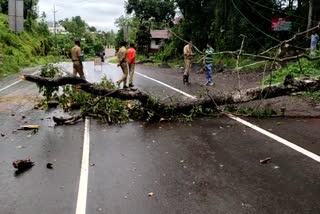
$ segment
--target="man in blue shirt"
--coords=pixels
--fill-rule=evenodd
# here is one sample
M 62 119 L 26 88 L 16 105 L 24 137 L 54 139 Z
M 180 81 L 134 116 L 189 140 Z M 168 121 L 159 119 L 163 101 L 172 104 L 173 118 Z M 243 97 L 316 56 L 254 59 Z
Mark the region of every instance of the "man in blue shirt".
M 213 82 L 212 78 L 213 74 L 214 58 L 214 50 L 211 45 L 207 44 L 207 50 L 205 51 L 205 55 L 203 63 L 205 67 L 205 69 L 206 81 L 205 86 L 213 86 Z

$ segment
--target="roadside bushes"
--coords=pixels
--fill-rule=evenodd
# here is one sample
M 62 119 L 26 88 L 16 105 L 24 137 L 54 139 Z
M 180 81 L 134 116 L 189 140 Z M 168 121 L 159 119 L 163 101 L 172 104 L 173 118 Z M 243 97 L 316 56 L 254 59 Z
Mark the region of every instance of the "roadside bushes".
M 12 73 L 19 71 L 19 67 L 24 66 L 33 66 L 45 63 L 53 60 L 53 57 L 40 57 L 45 56 L 48 51 L 48 38 L 38 34 L 36 29 L 32 29 L 32 32 L 27 32 L 17 33 L 11 32 L 8 26 L 8 16 L 0 13 L 0 55 L 2 55 L 2 64 L 0 64 L 0 77 L 6 76 Z M 33 26 L 36 27 L 36 25 Z

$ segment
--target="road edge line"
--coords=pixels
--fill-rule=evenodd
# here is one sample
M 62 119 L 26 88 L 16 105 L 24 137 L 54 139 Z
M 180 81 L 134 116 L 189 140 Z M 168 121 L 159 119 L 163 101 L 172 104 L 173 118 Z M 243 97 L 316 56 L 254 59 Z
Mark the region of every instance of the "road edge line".
M 138 72 L 135 73 L 137 74 L 148 79 L 158 83 L 167 87 L 173 90 L 182 94 L 187 97 L 191 98 L 192 99 L 197 99 L 197 97 L 195 96 L 193 96 L 187 93 L 180 90 L 169 85 L 160 81 L 147 76 Z
M 298 152 L 303 154 L 308 157 L 318 162 L 320 162 L 320 156 L 317 155 L 293 143 L 267 131 L 261 128 L 242 119 L 231 114 L 224 114 L 227 116 L 231 119 L 232 119 L 254 130 L 276 141 Z
M 78 191 L 77 202 L 76 210 L 75 214 L 86 214 L 87 198 L 88 185 L 89 167 L 90 144 L 90 132 L 89 134 L 90 126 L 90 120 L 87 118 L 85 118 L 84 143 L 83 141 L 83 152 L 81 166 L 80 178 Z
M 24 80 L 19 80 L 15 82 L 1 89 L 0 88 L 0 92 L 4 91 L 13 86 L 23 81 Z M 39 71 L 32 73 L 32 75 L 35 75 L 41 72 Z
M 318 162 L 320 162 L 320 156 L 317 155 L 301 147 L 282 138 L 263 129 L 240 118 L 235 116 L 231 114 L 224 114 L 227 116 L 231 119 L 232 119 L 266 136 L 290 148 L 314 160 Z M 140 72 L 135 72 L 138 74 L 146 78 L 154 81 L 167 87 L 184 95 L 188 97 L 193 97 L 193 99 L 197 99 L 197 98 L 193 96 L 171 86 L 167 84 L 139 73 Z

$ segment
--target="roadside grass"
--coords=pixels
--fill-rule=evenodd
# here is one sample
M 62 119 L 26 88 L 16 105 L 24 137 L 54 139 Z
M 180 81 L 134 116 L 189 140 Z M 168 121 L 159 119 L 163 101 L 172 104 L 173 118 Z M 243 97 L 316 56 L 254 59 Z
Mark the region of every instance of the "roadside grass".
M 300 95 L 311 98 L 312 100 L 317 102 L 320 101 L 320 91 L 315 91 L 317 92 L 301 92 L 297 94 Z
M 290 63 L 287 67 L 283 68 L 280 69 L 267 76 L 264 81 L 264 84 L 267 85 L 271 83 L 272 84 L 283 83 L 287 75 L 291 75 L 295 78 L 306 77 L 311 77 L 320 76 L 320 60 L 314 61 L 310 61 L 305 59 L 300 60 L 302 72 L 301 70 L 298 62 Z

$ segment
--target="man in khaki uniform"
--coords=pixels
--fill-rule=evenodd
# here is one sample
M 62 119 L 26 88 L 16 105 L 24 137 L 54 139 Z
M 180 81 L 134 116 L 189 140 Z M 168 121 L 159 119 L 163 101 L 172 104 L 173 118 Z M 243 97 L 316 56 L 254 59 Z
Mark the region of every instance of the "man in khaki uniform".
M 81 54 L 80 41 L 75 41 L 75 45 L 71 50 L 71 56 L 73 63 L 73 75 L 76 76 L 77 76 L 78 73 L 80 76 L 80 78 L 85 79 L 84 73 L 83 70 L 83 65 L 81 59 Z
M 119 88 L 120 86 L 120 85 L 123 81 L 124 85 L 123 87 L 124 89 L 128 88 L 127 83 L 128 72 L 127 57 L 127 50 L 125 46 L 128 44 L 125 42 L 124 42 L 120 45 L 122 45 L 118 52 L 118 67 L 122 67 L 121 68 L 123 72 L 123 75 L 121 79 L 116 82 Z
M 183 78 L 183 83 L 189 85 L 189 77 L 191 69 L 193 56 L 195 55 L 192 50 L 193 45 L 191 41 L 188 43 L 189 44 L 185 46 L 183 51 L 184 53 L 185 68 Z

